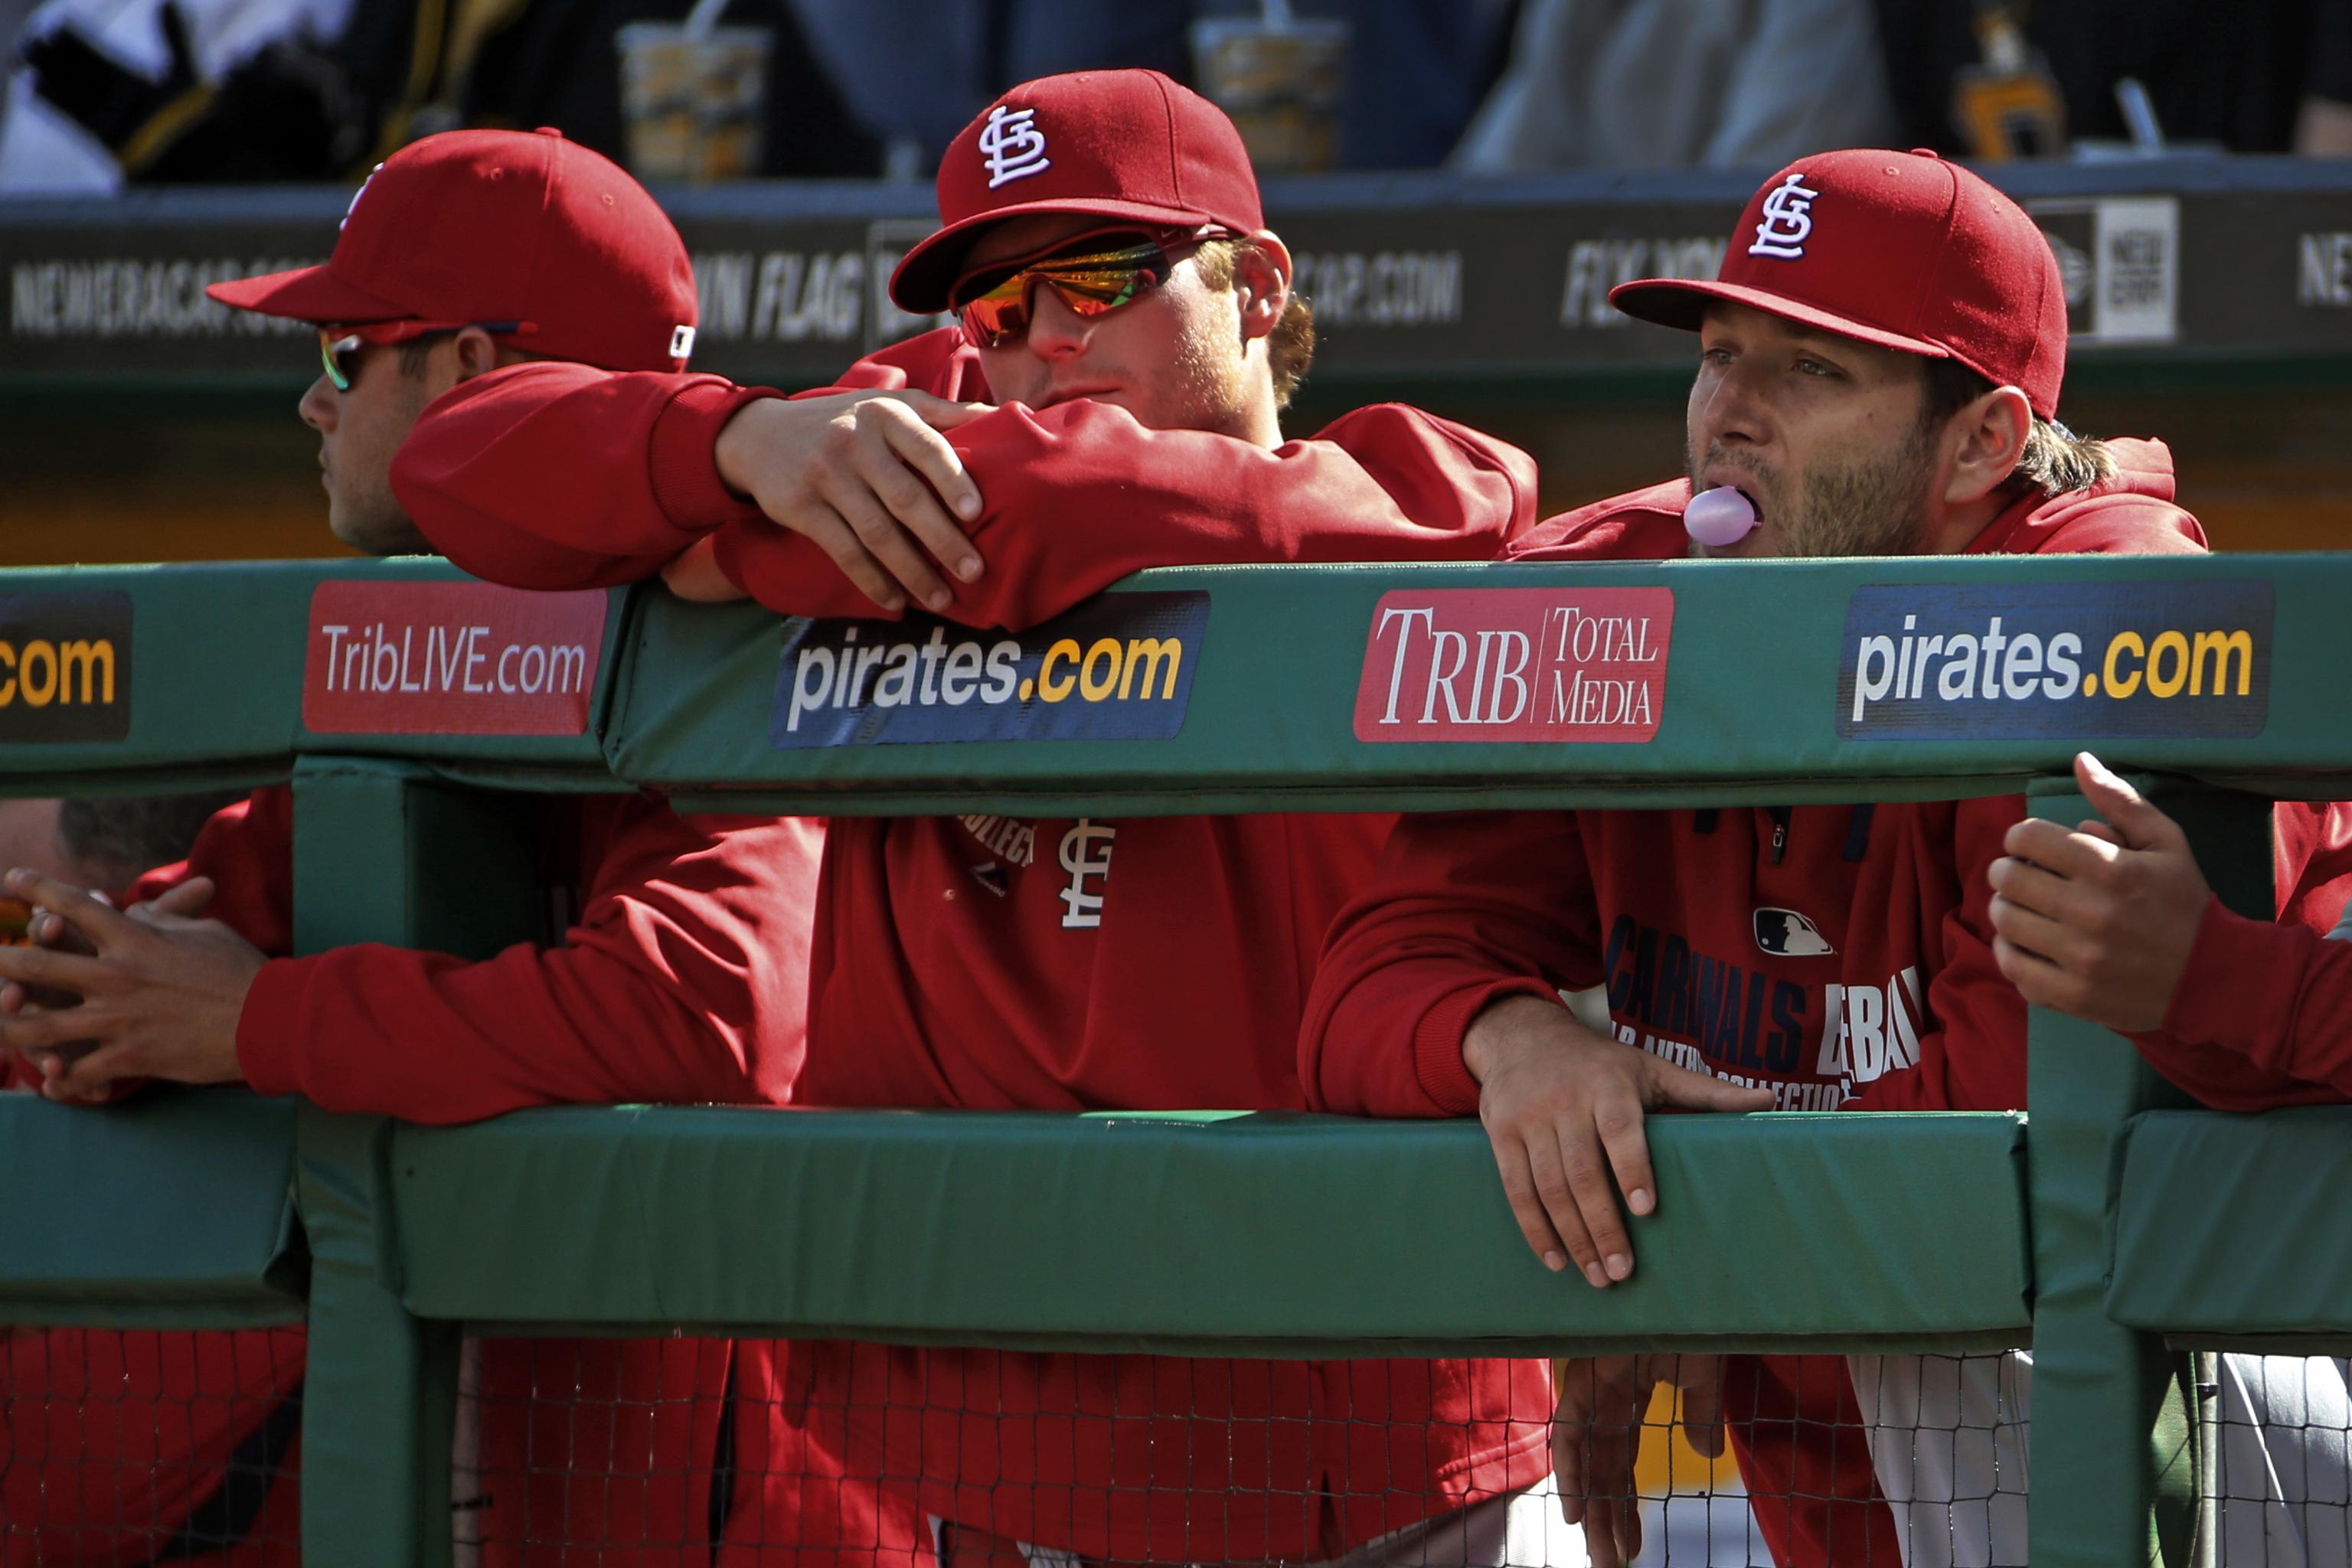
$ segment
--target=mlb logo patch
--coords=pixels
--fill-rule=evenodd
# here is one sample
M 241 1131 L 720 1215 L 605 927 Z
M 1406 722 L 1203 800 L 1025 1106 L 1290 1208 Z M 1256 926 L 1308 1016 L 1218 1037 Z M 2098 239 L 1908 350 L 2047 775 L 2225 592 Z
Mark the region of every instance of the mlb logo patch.
M 1752 910 L 1753 935 L 1759 949 L 1772 955 L 1797 957 L 1832 955 L 1836 952 L 1808 918 L 1794 910 L 1766 907 Z

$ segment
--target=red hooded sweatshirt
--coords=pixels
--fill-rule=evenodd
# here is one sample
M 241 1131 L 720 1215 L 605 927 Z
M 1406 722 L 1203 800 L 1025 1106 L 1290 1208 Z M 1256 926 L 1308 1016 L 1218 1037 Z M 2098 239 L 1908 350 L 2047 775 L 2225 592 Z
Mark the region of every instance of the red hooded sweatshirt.
M 2210 900 L 2189 960 L 2168 1011 L 2162 1033 L 2133 1037 L 2149 1063 L 2174 1083 L 2217 1110 L 2252 1111 L 2295 1105 L 2341 1102 L 2352 1097 L 2352 941 L 2344 922 L 2352 889 L 2352 805 L 2283 802 L 2273 812 L 2276 923 L 2248 920 Z
M 369 943 L 268 963 L 257 974 L 238 1025 L 239 1062 L 257 1092 L 302 1094 L 328 1109 L 451 1124 L 537 1105 L 635 1101 L 783 1103 L 804 1047 L 808 911 L 813 908 L 823 825 L 777 817 L 680 816 L 641 795 L 551 800 L 546 843 L 548 871 L 579 913 L 558 945 L 519 944 L 482 963 Z M 139 1562 L 163 1543 L 240 1544 L 221 1561 L 236 1568 L 295 1561 L 291 1419 L 281 1413 L 302 1382 L 300 1330 L 236 1333 L 25 1331 L 8 1339 L 0 1563 Z M 485 1564 L 707 1563 L 711 1486 L 731 1359 L 727 1341 L 488 1341 L 482 1355 L 482 1506 L 459 1517 L 486 1542 Z M 291 948 L 291 798 L 276 787 L 222 811 L 205 826 L 187 862 L 151 873 L 131 890 L 134 902 L 199 873 L 218 885 L 210 911 L 273 956 Z M 268 1495 L 257 1518 L 226 1495 Z
M 1368 874 L 1391 817 L 1266 816 L 1033 821 L 989 817 L 839 820 L 828 837 L 813 971 L 812 1050 L 795 1097 L 802 1105 L 1076 1109 L 1298 1108 L 1294 1033 L 1323 930 Z M 1548 1390 L 1540 1363 L 1232 1362 L 827 1346 L 796 1347 L 775 1384 L 858 1476 L 919 1479 L 921 1507 L 961 1524 L 1094 1559 L 1309 1559 L 1539 1478 L 1547 1471 Z M 1402 405 L 1370 407 L 1274 451 L 1205 432 L 1148 430 L 1117 407 L 1082 400 L 1039 412 L 1012 405 L 950 431 L 987 510 L 968 528 L 988 564 L 980 583 L 959 586 L 952 621 L 1018 630 L 1057 614 L 1139 567 L 1209 563 L 1489 559 L 1532 520 L 1533 468 L 1510 447 Z M 785 615 L 881 617 L 826 558 L 724 490 L 709 456 L 720 426 L 758 393 L 705 376 L 601 375 L 565 366 L 522 365 L 468 383 L 431 407 L 394 467 L 394 485 L 418 525 L 477 574 L 537 587 L 626 580 L 716 530 L 721 564 L 763 604 Z M 871 358 L 845 383 L 984 398 L 974 354 L 942 331 Z M 769 1536 L 788 1540 L 796 1481 L 778 1477 Z
M 1501 813 L 1405 817 L 1391 839 L 1372 887 L 1344 911 L 1331 932 L 1301 1036 L 1302 1073 L 1311 1103 L 1331 1110 L 1390 1117 L 1475 1114 L 1480 1092 L 1460 1058 L 1465 1027 L 1494 999 L 1604 986 L 1617 1037 L 1693 1069 L 1776 1090 L 1783 1109 L 2007 1109 L 2025 1106 L 2024 1006 L 1990 959 L 1987 870 L 2022 798 L 1895 805 Z M 1783 1564 L 1898 1560 L 1840 1357 L 1732 1358 L 1727 1368 L 1727 1415 L 1759 1523 Z M 2094 491 L 2020 500 L 1986 527 L 1968 553 L 2192 552 L 2204 545 L 2196 521 L 2174 505 L 2169 455 L 2157 443 L 2116 442 L 2125 472 Z M 1675 480 L 1550 519 L 1511 552 L 1515 561 L 1653 560 L 1682 557 L 1687 482 Z

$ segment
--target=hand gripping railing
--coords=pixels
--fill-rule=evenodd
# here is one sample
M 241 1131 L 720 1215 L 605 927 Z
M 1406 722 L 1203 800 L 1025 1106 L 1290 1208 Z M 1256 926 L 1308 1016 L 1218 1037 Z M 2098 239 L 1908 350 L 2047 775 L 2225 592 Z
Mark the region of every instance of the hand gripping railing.
M 1664 1118 L 1653 1126 L 1662 1194 L 1634 1281 L 1604 1293 L 1546 1274 L 1516 1237 L 1478 1128 L 1282 1115 L 803 1114 L 583 1107 L 438 1131 L 205 1093 L 92 1113 L 1 1103 L 0 1312 L 16 1323 L 241 1326 L 308 1313 L 303 1531 L 314 1562 L 443 1562 L 457 1327 L 842 1334 L 903 1342 L 1292 1355 L 1334 1351 L 1570 1352 L 1629 1347 L 1974 1349 L 2031 1343 L 2037 1352 L 2031 1552 L 2036 1564 L 2112 1564 L 2156 1552 L 2162 1338 L 2352 1340 L 2334 1208 L 2281 1206 L 2278 1190 L 2340 1163 L 2341 1116 L 2137 1115 L 2170 1100 L 2123 1040 L 2039 1009 L 2031 1016 L 2032 1132 L 2012 1114 Z M 2334 797 L 2352 774 L 2352 651 L 2339 636 L 2352 560 L 2244 558 L 1233 570 L 1146 574 L 1064 625 L 1010 639 L 944 631 L 904 703 L 933 737 L 968 713 L 990 738 L 802 747 L 790 720 L 873 727 L 904 719 L 835 700 L 856 656 L 842 629 L 680 605 L 655 590 L 610 595 L 576 734 L 363 733 L 321 701 L 322 583 L 338 583 L 341 658 L 372 595 L 460 579 L 434 563 L 14 573 L 0 586 L 0 679 L 66 611 L 120 614 L 118 714 L 58 739 L 55 707 L 0 692 L 8 787 L 26 795 L 293 779 L 298 946 L 374 940 L 484 952 L 520 927 L 495 877 L 514 791 L 664 789 L 681 804 L 828 813 L 1152 813 L 1834 801 L 2030 792 L 2034 813 L 2070 824 L 2087 814 L 2066 764 L 2087 740 L 2188 821 L 2210 879 L 2239 908 L 2267 914 L 2266 795 Z M 1646 681 L 1652 739 L 1577 739 L 1629 710 L 1576 695 L 1530 713 L 1558 739 L 1359 739 L 1517 712 L 1505 632 L 1645 607 L 1648 642 L 1570 644 L 1515 674 Z M 2077 629 L 2076 671 L 2171 686 L 2179 707 L 2063 693 L 2054 658 L 2020 662 L 1939 707 L 1902 619 L 1921 637 L 2005 616 L 2008 631 Z M 1042 741 L 1008 715 L 1038 691 L 1094 710 Z M 1085 1296 L 1022 1287 L 1084 1259 Z M 1142 690 L 1180 711 L 1126 706 L 1118 679 L 1139 658 Z M 1158 649 L 1137 649 L 1134 593 L 1150 594 Z M 1009 639 L 998 711 L 979 697 Z

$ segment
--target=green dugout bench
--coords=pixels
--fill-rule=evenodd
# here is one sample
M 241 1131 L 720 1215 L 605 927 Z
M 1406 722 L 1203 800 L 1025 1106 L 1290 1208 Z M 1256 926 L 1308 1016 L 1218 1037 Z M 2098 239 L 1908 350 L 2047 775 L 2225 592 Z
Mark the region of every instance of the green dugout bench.
M 1653 1129 L 1663 1196 L 1633 1282 L 1601 1294 L 1546 1272 L 1519 1242 L 1475 1123 L 1379 1123 L 1287 1114 L 918 1114 L 583 1107 L 429 1130 L 225 1092 L 160 1093 L 102 1113 L 0 1100 L 0 1321 L 28 1325 L 239 1327 L 308 1320 L 302 1505 L 314 1562 L 443 1563 L 458 1331 L 713 1332 L 1208 1354 L 1567 1353 L 1623 1348 L 2036 1350 L 2032 1555 L 2038 1565 L 2187 1560 L 2158 1502 L 2182 1458 L 2161 1402 L 2179 1346 L 2352 1345 L 2352 1221 L 2323 1194 L 2352 1166 L 2352 1111 L 2237 1118 L 2184 1109 L 2117 1037 L 2041 1011 L 2031 1023 L 2033 1113 L 1661 1119 Z M 830 814 L 1142 814 L 1832 801 L 2028 793 L 2037 815 L 2079 819 L 2068 759 L 2091 743 L 2189 821 L 2213 884 L 2243 910 L 2268 912 L 2268 798 L 2337 798 L 2352 780 L 2350 557 L 2237 557 L 1573 566 L 1234 569 L 1150 573 L 1017 637 L 921 622 L 856 628 L 681 605 L 657 590 L 536 596 L 474 584 L 436 563 L 30 571 L 0 574 L 0 749 L 8 790 L 26 795 L 292 780 L 299 944 L 377 940 L 484 953 L 526 928 L 527 868 L 509 865 L 507 827 L 538 793 L 660 788 L 684 804 Z M 1077 1262 L 1093 1285 L 1083 1299 L 1022 1287 Z M 1780 1203 L 1711 1206 L 1706 1194 L 1738 1187 Z

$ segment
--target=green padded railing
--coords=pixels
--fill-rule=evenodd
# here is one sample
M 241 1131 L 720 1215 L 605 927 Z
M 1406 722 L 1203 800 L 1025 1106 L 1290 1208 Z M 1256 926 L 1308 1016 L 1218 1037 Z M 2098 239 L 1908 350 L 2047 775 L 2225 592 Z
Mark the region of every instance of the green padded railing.
M 317 734 L 305 729 L 307 658 L 343 641 L 313 634 L 313 609 L 322 584 L 355 583 L 380 595 L 407 583 L 448 584 L 509 597 L 505 592 L 473 584 L 441 561 L 421 558 L 383 562 L 41 569 L 0 571 L 0 788 L 16 795 L 142 791 L 284 780 L 299 753 L 415 758 L 446 776 L 545 789 L 618 787 L 605 771 L 595 726 L 574 735 Z M 63 681 L 37 709 L 16 676 L 20 653 L 38 642 L 90 641 L 114 629 L 99 617 L 110 613 L 128 630 L 116 640 L 114 704 L 101 702 L 102 679 L 84 697 L 79 679 Z M 601 637 L 607 651 L 589 698 L 592 714 L 611 700 L 613 657 L 628 596 L 610 594 Z M 113 737 L 52 740 L 41 731 L 73 710 L 112 706 Z M 424 650 L 411 647 L 406 674 L 421 679 Z M 320 620 L 337 626 L 352 618 L 328 612 Z M 453 671 L 458 684 L 478 669 Z
M 242 1328 L 301 1321 L 307 1270 L 293 1200 L 294 1104 L 238 1092 L 155 1093 L 101 1115 L 74 1115 L 28 1096 L 0 1096 L 0 1182 L 10 1198 L 0 1208 L 0 1321 L 80 1326 Z
M 2021 1344 L 2030 1326 L 2021 1175 L 2022 1118 L 1801 1115 L 1664 1121 L 1655 1141 L 1661 1190 L 1680 1195 L 1643 1226 L 1640 1275 L 1584 1302 L 1528 1252 L 1498 1195 L 1491 1152 L 1475 1123 L 1383 1125 L 1301 1114 L 875 1114 L 624 1109 L 556 1111 L 467 1131 L 402 1128 L 390 1147 L 404 1302 L 420 1316 L 489 1323 L 665 1330 L 685 1322 L 929 1342 L 1311 1356 L 1365 1348 L 1433 1354 L 1470 1344 L 1523 1354 L 1692 1339 L 1785 1350 L 1809 1342 L 1906 1348 Z M 1735 1184 L 1808 1198 L 1781 1214 L 1706 1201 Z M 823 1204 L 710 1204 L 710 1194 L 828 1194 Z M 1944 1250 L 1923 1255 L 1916 1237 L 1969 1214 Z M 1035 1280 L 1066 1276 L 1083 1258 L 1087 1288 L 1041 1292 Z M 1885 1178 L 1866 1192 L 1840 1184 L 1864 1169 Z M 1050 1194 L 1051 1226 L 1038 1225 L 1039 1194 Z
M 2106 616 L 2105 600 L 2140 601 L 2160 625 L 2168 599 L 2190 614 L 2202 584 L 2250 584 L 2271 597 L 2268 708 L 2252 734 L 2201 738 L 2186 731 L 2198 700 L 2180 692 L 2181 731 L 2096 741 L 2119 763 L 2211 782 L 2331 797 L 2352 774 L 2352 727 L 2343 723 L 2340 693 L 2352 684 L 2352 646 L 2335 634 L 2352 595 L 2352 557 L 2235 557 L 2207 559 L 1925 560 L 1773 563 L 1686 562 L 1659 565 L 1220 568 L 1141 574 L 1122 587 L 1137 594 L 1205 593 L 1210 603 L 1181 731 L 1170 739 L 891 744 L 783 751 L 769 742 L 778 677 L 775 619 L 746 608 L 715 614 L 656 595 L 639 611 L 635 647 L 691 649 L 693 658 L 639 658 L 614 711 L 606 749 L 621 777 L 677 791 L 748 790 L 763 801 L 864 814 L 1002 808 L 1046 815 L 1294 809 L 1454 809 L 1494 805 L 1835 801 L 2014 793 L 2032 776 L 2061 774 L 2090 730 L 1963 740 L 1853 739 L 1839 733 L 1846 621 L 1858 595 L 1916 585 L 1922 606 L 1953 605 L 1981 631 L 2021 572 L 2042 593 L 2077 592 Z M 1352 722 L 1380 606 L 1442 605 L 1499 583 L 1572 599 L 1612 591 L 1616 616 L 1646 616 L 1665 685 L 1649 742 L 1360 742 Z M 1399 731 L 1427 710 L 1423 691 L 1398 690 Z M 1383 677 L 1402 626 L 1395 619 L 1369 662 Z M 1494 626 L 1533 625 L 1526 611 L 1505 611 Z M 1033 656 L 1053 639 L 1050 631 L 1020 639 Z M 1466 708 L 1473 670 L 1465 666 L 1454 696 Z M 1977 699 L 1988 713 L 2014 703 Z
M 2199 1112 L 2153 1112 L 2136 1119 L 2129 1129 L 2115 1220 L 2108 1310 L 2116 1321 L 2158 1332 L 2180 1344 L 2273 1353 L 2352 1353 L 2352 1216 L 2340 1198 L 2352 1180 L 2352 1129 L 2344 1113 L 2329 1107 L 2231 1118 Z
M 292 778 L 298 946 L 375 939 L 478 952 L 519 930 L 530 890 L 500 874 L 521 791 L 666 788 L 679 801 L 857 813 L 1177 812 L 1906 798 L 2031 790 L 2035 813 L 2070 823 L 2087 813 L 2064 769 L 2086 740 L 2183 816 L 2223 897 L 2267 913 L 2264 792 L 2326 797 L 2352 778 L 2340 605 L 2352 601 L 2352 559 L 2210 559 L 1213 570 L 1146 574 L 1058 622 L 1018 635 L 782 622 L 752 607 L 687 608 L 655 589 L 554 602 L 474 587 L 434 563 L 10 574 L 0 586 L 0 757 L 16 793 Z M 1542 1271 L 1516 1237 L 1475 1124 L 1375 1124 L 1286 1115 L 1051 1116 L 579 1108 L 437 1131 L 205 1094 L 98 1113 L 8 1104 L 8 1169 L 25 1193 L 62 1169 L 103 1169 L 48 1218 L 17 1212 L 0 1233 L 0 1312 L 12 1321 L 246 1323 L 307 1310 L 304 1533 L 315 1561 L 385 1564 L 446 1561 L 447 1448 L 459 1324 L 511 1331 L 806 1331 L 913 1341 L 1290 1355 L 1339 1348 L 1573 1352 L 1643 1343 L 1787 1349 L 2036 1347 L 2034 1562 L 2112 1564 L 2179 1546 L 2154 1531 L 2165 1335 L 2343 1331 L 2347 1313 L 2316 1273 L 2279 1310 L 2179 1285 L 2173 1234 L 2216 1158 L 2165 1141 L 2269 1139 L 2273 1125 L 2199 1113 L 2130 1119 L 2170 1101 L 2124 1041 L 2038 1010 L 2032 1018 L 2032 1127 L 2010 1115 L 1667 1117 L 1654 1131 L 1663 1195 L 1631 1285 L 1601 1294 Z M 57 715 L 11 710 L 6 665 L 97 611 L 130 620 L 117 668 L 129 712 L 73 721 L 113 738 L 39 739 Z M 600 650 L 569 709 L 530 708 L 535 734 L 481 733 L 479 704 L 433 705 L 544 615 Z M 1075 1259 L 1098 1286 L 1084 1301 L 1021 1286 Z M 2315 1111 L 2291 1125 L 2316 1142 L 2345 1121 Z M 395 719 L 353 721 L 353 682 Z
M 773 743 L 783 636 L 808 642 L 809 622 L 783 622 L 754 606 L 691 607 L 656 589 L 612 594 L 585 732 L 576 735 L 315 733 L 303 728 L 305 647 L 321 584 L 466 583 L 446 564 L 418 561 L 9 572 L 0 575 L 0 637 L 45 595 L 122 595 L 138 636 L 128 680 L 129 733 L 119 741 L 13 743 L 11 704 L 0 701 L 0 757 L 11 792 L 289 774 L 295 755 L 402 758 L 448 778 L 544 788 L 656 788 L 814 805 L 840 815 L 1080 806 L 1102 814 L 1562 804 L 1834 800 L 2001 793 L 2063 772 L 2072 752 L 2090 742 L 2117 764 L 2208 783 L 2327 798 L 2352 781 L 2352 727 L 2342 722 L 2340 693 L 2352 685 L 2352 645 L 2336 634 L 2352 593 L 2352 556 L 2300 555 L 1492 566 L 1208 568 L 1140 574 L 1097 603 L 1117 607 L 1132 594 L 1198 601 L 1199 626 L 1180 626 L 1188 688 L 1169 712 L 1109 714 L 1111 726 L 1178 725 L 1163 738 L 989 739 L 782 749 Z M 1650 742 L 1358 742 L 1351 722 L 1369 658 L 1383 676 L 1402 623 L 1373 646 L 1375 611 L 1433 602 L 1467 625 L 1461 595 L 1497 587 L 1611 600 L 1618 617 L 1645 616 L 1664 683 Z M 2036 625 L 2179 626 L 2185 636 L 2248 627 L 2252 690 L 2224 732 L 2200 733 L 2207 692 L 2176 694 L 2177 715 L 2134 694 L 2131 734 L 2100 731 L 2126 706 L 2099 696 L 2042 703 L 2042 734 L 1965 732 L 2023 706 L 2007 696 L 1945 705 L 1957 738 L 1906 739 L 1918 721 L 1896 715 L 1880 739 L 1870 702 L 1859 735 L 1841 734 L 1838 716 L 1853 712 L 1846 621 L 1897 637 L 1905 588 L 1953 624 L 1984 628 L 2018 585 L 2031 584 Z M 941 642 L 1019 643 L 1034 668 L 1061 635 L 1050 626 L 1014 637 L 948 629 Z M 1117 613 L 1079 637 L 1132 643 L 1151 630 Z M 2194 673 L 2239 681 L 2241 661 L 2206 651 Z M 1070 710 L 1086 708 L 1079 664 L 1065 659 L 1051 679 L 1071 683 Z M 982 710 L 977 698 L 952 709 L 940 693 L 920 711 L 935 721 Z M 1423 691 L 1399 691 L 1401 720 L 1427 710 Z M 1514 606 L 1495 626 L 1536 624 Z M 1454 694 L 1467 707 L 1471 671 L 1465 667 Z M 2074 661 L 2095 675 L 2096 650 Z

